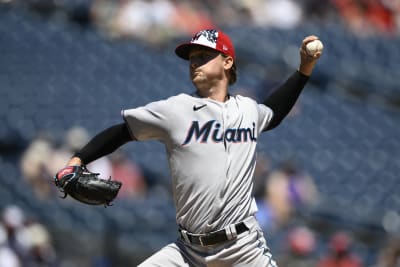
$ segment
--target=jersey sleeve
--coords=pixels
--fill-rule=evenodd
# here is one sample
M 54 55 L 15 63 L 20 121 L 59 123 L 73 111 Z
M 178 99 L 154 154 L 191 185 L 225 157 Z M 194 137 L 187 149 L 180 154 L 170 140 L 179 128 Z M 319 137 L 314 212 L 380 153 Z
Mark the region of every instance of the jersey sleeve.
M 260 133 L 265 130 L 271 121 L 273 117 L 273 113 L 272 109 L 263 104 L 257 104 L 258 114 L 258 133 Z
M 125 121 L 132 136 L 139 141 L 152 140 L 157 140 L 163 142 L 165 142 L 168 137 L 168 130 L 169 112 L 172 108 L 168 100 L 159 101 L 150 103 L 145 106 L 132 109 L 122 110 L 122 116 Z

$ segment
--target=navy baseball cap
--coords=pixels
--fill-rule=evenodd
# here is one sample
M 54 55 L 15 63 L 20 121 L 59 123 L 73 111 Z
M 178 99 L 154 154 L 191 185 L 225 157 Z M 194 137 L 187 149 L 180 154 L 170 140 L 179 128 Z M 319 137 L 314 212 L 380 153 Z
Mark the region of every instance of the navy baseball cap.
M 201 46 L 210 48 L 220 52 L 223 54 L 230 56 L 235 60 L 235 53 L 233 44 L 231 40 L 228 35 L 223 32 L 219 30 L 213 29 L 207 29 L 198 32 L 194 35 L 190 42 L 182 44 L 176 47 L 175 52 L 178 56 L 186 60 L 189 60 L 189 54 L 191 49 L 195 46 Z

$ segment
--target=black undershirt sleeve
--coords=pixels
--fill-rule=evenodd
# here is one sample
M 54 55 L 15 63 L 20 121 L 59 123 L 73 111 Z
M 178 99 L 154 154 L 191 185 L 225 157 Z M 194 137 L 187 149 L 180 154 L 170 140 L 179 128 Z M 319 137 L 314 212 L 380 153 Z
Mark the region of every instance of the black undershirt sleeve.
M 109 154 L 113 152 L 118 148 L 128 142 L 134 140 L 130 134 L 129 130 L 126 123 L 121 123 L 110 127 L 99 133 L 92 139 L 80 150 L 74 154 L 74 157 L 80 158 L 85 165 L 99 158 Z
M 265 130 L 265 131 L 270 130 L 278 126 L 281 122 L 287 115 L 290 111 L 296 102 L 298 98 L 309 78 L 310 77 L 303 74 L 297 71 L 291 75 L 286 82 L 277 89 L 271 94 L 267 98 L 263 103 L 264 104 L 272 109 L 274 114 L 272 119 Z

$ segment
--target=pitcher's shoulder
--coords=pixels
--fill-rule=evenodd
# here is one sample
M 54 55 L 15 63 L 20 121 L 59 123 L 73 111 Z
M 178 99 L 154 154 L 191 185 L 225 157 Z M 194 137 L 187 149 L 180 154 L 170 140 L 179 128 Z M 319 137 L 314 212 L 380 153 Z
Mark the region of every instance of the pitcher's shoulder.
M 173 96 L 171 96 L 166 99 L 167 101 L 176 102 L 184 102 L 192 99 L 194 97 L 190 95 L 185 93 L 181 93 Z
M 245 103 L 249 104 L 256 105 L 258 104 L 256 100 L 254 98 L 247 96 L 240 95 L 238 94 L 233 96 L 237 102 L 241 103 Z

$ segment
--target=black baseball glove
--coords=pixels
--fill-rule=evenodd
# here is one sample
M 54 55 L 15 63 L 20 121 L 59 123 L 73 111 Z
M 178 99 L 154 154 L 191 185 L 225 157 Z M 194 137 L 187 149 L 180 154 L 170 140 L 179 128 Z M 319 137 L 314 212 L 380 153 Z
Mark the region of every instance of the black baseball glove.
M 69 195 L 80 202 L 91 205 L 102 205 L 109 206 L 117 195 L 122 185 L 122 183 L 118 181 L 112 181 L 111 178 L 108 180 L 98 178 L 99 173 L 92 173 L 84 166 L 69 166 L 60 170 L 54 177 L 55 184 L 64 195 L 63 198 L 65 198 Z

